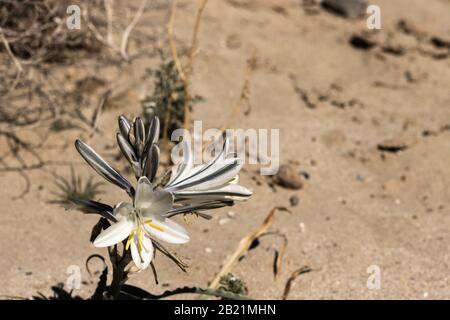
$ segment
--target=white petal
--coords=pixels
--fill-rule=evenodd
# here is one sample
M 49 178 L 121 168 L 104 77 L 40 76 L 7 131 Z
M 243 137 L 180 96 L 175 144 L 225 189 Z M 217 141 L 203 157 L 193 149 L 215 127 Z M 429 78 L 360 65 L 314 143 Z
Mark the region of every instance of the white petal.
M 129 203 L 123 202 L 121 202 L 115 207 L 113 212 L 115 217 L 119 220 L 120 220 L 123 218 L 128 218 L 133 210 L 133 205 Z
M 172 209 L 173 203 L 173 197 L 172 193 L 166 190 L 159 190 L 154 192 L 152 198 L 150 207 L 144 208 L 141 212 L 144 217 L 159 216 L 167 212 Z
M 211 192 L 221 192 L 233 194 L 235 196 L 246 197 L 250 197 L 253 193 L 252 191 L 240 185 L 234 183 L 230 183 L 230 185 L 225 186 L 221 188 L 211 190 Z
M 183 181 L 169 188 L 171 190 L 205 190 L 219 187 L 223 185 L 236 177 L 241 169 L 243 165 L 242 161 L 238 158 L 229 158 L 225 159 L 218 159 L 214 164 L 208 165 L 206 169 L 196 174 L 193 174 Z
M 148 225 L 145 225 L 146 230 L 153 236 L 161 240 L 169 243 L 180 244 L 188 242 L 190 239 L 186 230 L 180 225 L 170 219 L 166 218 L 162 220 L 155 219 L 150 222 L 156 226 L 156 228 Z
M 149 181 L 147 177 L 144 176 L 139 179 L 138 183 L 134 202 L 134 206 L 137 208 L 147 208 L 151 206 L 151 202 L 153 198 L 153 190 L 151 182 Z
M 191 145 L 189 144 L 187 139 L 182 141 L 182 145 L 181 145 L 183 152 L 183 157 L 178 164 L 174 167 L 177 170 L 172 170 L 172 174 L 167 186 L 175 184 L 179 181 L 183 180 L 186 177 L 190 174 L 193 167 L 193 154 L 191 149 Z
M 223 158 L 225 158 L 229 155 L 230 151 L 230 145 L 229 140 L 230 139 L 226 138 L 224 144 L 223 150 L 224 150 L 223 154 Z
M 237 184 L 239 181 L 239 175 L 236 175 L 233 179 L 228 182 L 230 184 Z
M 129 219 L 122 219 L 113 224 L 105 230 L 100 233 L 94 241 L 94 246 L 99 247 L 108 247 L 118 243 L 128 237 L 134 227 L 134 222 Z
M 225 160 L 225 149 L 222 149 L 220 153 L 214 157 L 211 161 L 206 164 L 196 166 L 192 168 L 187 172 L 182 175 L 178 173 L 179 176 L 172 180 L 166 185 L 169 187 L 174 187 L 180 185 L 186 184 L 186 181 L 190 181 L 198 175 L 204 174 L 208 174 L 212 169 L 214 172 L 216 166 L 220 163 L 218 162 Z M 227 142 L 226 140 L 224 147 L 226 149 Z
M 147 268 L 152 260 L 154 252 L 153 243 L 152 245 L 151 239 L 144 235 L 142 241 L 142 249 L 139 253 L 138 246 L 138 236 L 134 236 L 133 240 L 130 246 L 132 258 L 135 264 L 138 268 L 142 270 Z
M 192 202 L 200 202 L 214 200 L 245 200 L 252 195 L 252 191 L 240 185 L 234 184 L 230 184 L 223 187 L 203 191 L 185 190 L 175 191 L 174 195 L 176 199 L 188 200 Z

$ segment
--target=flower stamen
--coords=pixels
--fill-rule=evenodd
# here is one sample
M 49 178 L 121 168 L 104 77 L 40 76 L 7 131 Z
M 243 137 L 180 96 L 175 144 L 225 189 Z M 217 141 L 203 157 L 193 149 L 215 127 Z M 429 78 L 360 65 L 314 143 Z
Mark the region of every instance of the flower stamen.
M 140 254 L 143 249 L 143 229 L 141 228 L 139 233 L 138 244 L 138 250 Z
M 137 228 L 136 228 L 134 229 L 133 229 L 128 238 L 126 243 L 125 250 L 128 250 L 131 244 L 131 242 L 134 236 L 137 231 Z
M 166 231 L 161 227 L 153 223 L 151 219 L 148 220 L 144 221 L 144 225 L 145 224 L 153 228 L 162 232 Z

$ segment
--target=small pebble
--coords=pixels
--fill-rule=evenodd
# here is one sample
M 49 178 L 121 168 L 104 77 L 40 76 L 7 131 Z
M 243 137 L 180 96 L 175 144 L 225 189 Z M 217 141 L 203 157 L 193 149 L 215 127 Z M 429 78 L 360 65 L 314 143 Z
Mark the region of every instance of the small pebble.
M 291 206 L 297 206 L 299 203 L 299 197 L 296 195 L 294 195 L 289 198 L 289 199 Z
M 304 178 L 308 180 L 309 178 L 310 180 L 310 174 L 308 172 L 304 171 L 300 171 L 300 173 Z
M 303 233 L 306 231 L 306 227 L 304 223 L 299 223 L 300 232 Z
M 303 186 L 303 176 L 297 173 L 297 172 L 292 165 L 281 165 L 277 174 L 274 178 L 275 180 L 274 182 L 279 185 L 285 188 L 297 190 L 297 189 L 301 189 Z
M 394 153 L 400 152 L 406 150 L 412 142 L 406 141 L 405 138 L 401 137 L 396 137 L 384 140 L 377 145 L 378 150 L 383 152 Z
M 210 253 L 212 253 L 212 249 L 208 247 L 206 249 L 205 247 L 205 252 L 209 254 Z
M 236 214 L 235 213 L 234 211 L 229 211 L 227 214 L 228 217 L 230 218 L 234 218 Z
M 223 218 L 218 221 L 219 225 L 223 225 L 229 222 L 231 220 L 228 218 Z

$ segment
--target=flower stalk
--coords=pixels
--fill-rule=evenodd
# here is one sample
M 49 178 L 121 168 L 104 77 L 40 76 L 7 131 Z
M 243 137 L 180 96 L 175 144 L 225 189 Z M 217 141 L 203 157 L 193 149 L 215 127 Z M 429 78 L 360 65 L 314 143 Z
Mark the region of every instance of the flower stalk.
M 124 256 L 115 264 L 113 264 L 113 271 L 111 284 L 108 291 L 110 297 L 115 300 L 119 299 L 122 287 L 128 279 L 128 276 L 126 270 L 127 265 L 132 261 L 130 254 L 127 251 Z

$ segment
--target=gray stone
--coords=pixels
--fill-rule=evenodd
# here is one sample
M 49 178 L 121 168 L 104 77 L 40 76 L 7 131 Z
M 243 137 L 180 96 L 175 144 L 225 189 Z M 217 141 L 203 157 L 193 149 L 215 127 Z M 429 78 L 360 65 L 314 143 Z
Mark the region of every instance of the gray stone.
M 299 204 L 300 200 L 298 196 L 296 195 L 291 196 L 289 199 L 291 207 L 292 206 L 297 206 Z
M 356 18 L 361 17 L 365 15 L 368 4 L 367 0 L 322 0 L 322 6 L 327 9 L 337 14 L 339 14 L 349 18 Z

